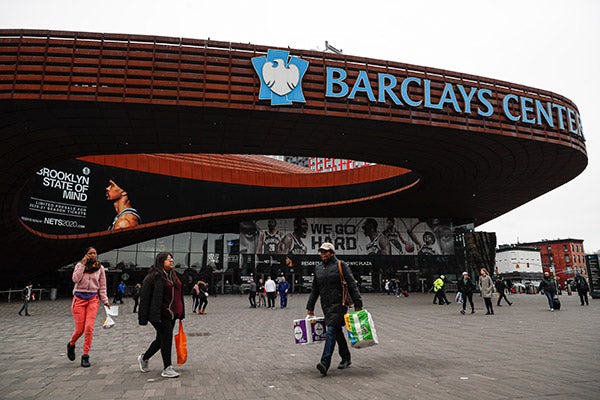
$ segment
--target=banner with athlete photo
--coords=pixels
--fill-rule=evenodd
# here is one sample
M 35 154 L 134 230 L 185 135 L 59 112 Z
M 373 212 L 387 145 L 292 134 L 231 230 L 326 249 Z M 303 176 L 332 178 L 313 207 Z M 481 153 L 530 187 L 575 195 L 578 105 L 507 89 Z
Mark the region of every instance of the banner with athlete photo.
M 252 221 L 245 221 L 240 224 L 240 252 L 248 254 L 262 254 L 294 256 L 317 253 L 320 244 L 324 242 L 333 242 L 338 255 L 418 255 L 433 256 L 454 254 L 454 228 L 450 219 L 427 219 L 392 217 L 314 218 L 299 218 L 292 219 L 275 219 Z

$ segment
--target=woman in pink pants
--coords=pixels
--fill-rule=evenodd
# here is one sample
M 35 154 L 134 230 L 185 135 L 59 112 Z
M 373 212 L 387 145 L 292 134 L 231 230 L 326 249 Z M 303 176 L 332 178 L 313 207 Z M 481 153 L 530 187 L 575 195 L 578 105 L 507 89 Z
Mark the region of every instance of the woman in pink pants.
M 100 301 L 110 309 L 110 303 L 107 296 L 105 271 L 103 266 L 97 259 L 97 252 L 95 248 L 89 247 L 81 262 L 75 266 L 72 277 L 74 284 L 72 308 L 72 312 L 74 319 L 75 328 L 71 338 L 67 345 L 67 355 L 69 360 L 75 361 L 75 344 L 80 337 L 84 334 L 84 340 L 83 351 L 81 362 L 81 367 L 90 367 L 89 354 L 93 338 L 94 325 Z

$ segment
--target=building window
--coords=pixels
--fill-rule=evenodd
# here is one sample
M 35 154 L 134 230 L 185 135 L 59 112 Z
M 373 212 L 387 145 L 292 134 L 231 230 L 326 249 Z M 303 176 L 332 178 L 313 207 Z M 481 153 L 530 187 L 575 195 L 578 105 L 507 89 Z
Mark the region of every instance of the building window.
M 570 258 L 568 254 L 566 254 L 565 257 L 565 262 L 568 263 L 570 262 Z
M 564 252 L 568 252 L 568 245 L 564 244 L 566 245 L 563 245 Z

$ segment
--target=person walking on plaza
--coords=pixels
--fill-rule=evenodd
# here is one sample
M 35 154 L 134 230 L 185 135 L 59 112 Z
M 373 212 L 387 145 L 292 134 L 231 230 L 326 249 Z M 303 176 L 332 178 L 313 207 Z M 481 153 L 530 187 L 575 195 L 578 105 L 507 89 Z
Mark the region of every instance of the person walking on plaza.
M 288 294 L 290 286 L 289 281 L 288 283 L 285 277 L 286 276 L 282 276 L 280 281 L 278 285 L 278 290 L 280 297 L 280 307 L 283 309 L 287 307 L 288 298 Z
M 443 275 L 441 275 L 441 277 L 443 281 L 443 285 L 439 291 L 438 295 L 439 297 L 439 299 L 443 299 L 444 303 L 448 305 L 451 303 L 447 298 L 446 295 L 445 289 L 445 285 L 447 278 Z
M 351 356 L 342 327 L 345 325 L 344 316 L 348 311 L 348 307 L 343 304 L 342 281 L 339 270 L 338 262 L 340 262 L 349 293 L 354 303 L 355 312 L 361 310 L 363 306 L 362 299 L 358 289 L 357 284 L 348 265 L 336 258 L 334 245 L 325 241 L 319 248 L 321 263 L 315 267 L 314 278 L 312 284 L 312 289 L 306 307 L 308 316 L 314 316 L 314 309 L 316 302 L 319 297 L 325 319 L 326 331 L 326 339 L 320 362 L 315 366 L 322 375 L 326 375 L 331 363 L 332 356 L 337 342 L 341 359 L 338 369 L 345 369 L 351 365 Z
M 248 297 L 250 305 L 250 308 L 256 308 L 257 306 L 256 304 L 257 286 L 256 282 L 254 282 L 253 278 L 249 278 L 249 288 Z
M 113 300 L 113 304 L 116 304 L 117 302 L 121 304 L 123 304 L 123 298 L 125 291 L 125 285 L 123 281 L 120 281 L 119 286 L 118 284 L 117 290 L 115 296 Z
M 200 296 L 199 282 L 195 283 L 192 289 L 191 295 L 192 299 L 192 312 L 194 315 L 197 311 L 199 303 L 199 294 Z
M 206 314 L 206 308 L 208 304 L 208 287 L 207 283 L 201 280 L 197 282 L 199 286 L 198 307 L 198 314 Z
M 21 308 L 19 312 L 18 312 L 21 317 L 24 310 L 26 316 L 30 316 L 29 312 L 28 311 L 28 305 L 32 297 L 33 292 L 32 291 L 32 286 L 33 286 L 30 282 L 22 291 L 22 296 L 23 303 Z
M 445 275 L 441 275 L 433 282 L 433 287 L 434 295 L 433 304 L 436 304 L 436 300 L 439 305 L 450 304 L 450 302 L 445 295 L 445 291 L 444 287 L 445 283 Z
M 259 298 L 257 307 L 261 307 L 261 304 L 264 308 L 265 307 L 267 306 L 266 299 L 266 292 L 263 279 L 259 278 L 257 291 L 258 289 L 258 296 Z
M 74 331 L 67 345 L 67 356 L 69 360 L 75 361 L 75 349 L 77 340 L 84 334 L 83 353 L 81 359 L 81 367 L 90 367 L 89 354 L 93 339 L 94 326 L 100 302 L 110 309 L 110 302 L 107 294 L 106 277 L 104 268 L 101 263 L 97 260 L 97 250 L 93 247 L 89 247 L 86 252 L 81 262 L 77 263 L 72 274 L 72 280 L 74 284 L 73 295 L 74 293 L 71 309 L 74 320 Z
M 174 261 L 170 252 L 162 252 L 157 255 L 154 264 L 143 281 L 138 316 L 139 325 L 146 326 L 149 321 L 156 331 L 156 337 L 146 350 L 137 357 L 140 371 L 144 373 L 149 372 L 149 359 L 160 350 L 164 368 L 160 376 L 167 378 L 176 378 L 180 374 L 173 369 L 171 359 L 174 326 L 177 319 L 183 320 L 185 316 L 183 286 L 181 281 L 174 269 Z
M 587 306 L 589 305 L 588 296 L 589 286 L 585 278 L 581 274 L 580 272 L 577 272 L 574 280 L 575 286 L 579 296 L 581 305 L 582 306 L 586 305 Z
M 471 308 L 471 314 L 475 313 L 474 308 L 473 298 L 473 293 L 475 289 L 475 285 L 472 281 L 467 271 L 462 273 L 462 279 L 459 279 L 457 283 L 457 289 L 462 295 L 463 300 L 461 314 L 465 314 L 466 305 L 468 300 L 470 304 Z
M 546 271 L 542 280 L 538 288 L 540 292 L 546 295 L 550 309 L 550 311 L 554 312 L 554 297 L 557 291 L 555 281 L 548 271 Z
M 265 283 L 265 287 L 268 303 L 268 308 L 275 309 L 275 305 L 276 293 L 277 289 L 276 284 L 271 278 L 269 275 Z
M 134 304 L 133 313 L 137 313 L 138 305 L 139 307 L 139 302 L 141 291 L 141 284 L 139 283 L 137 283 L 134 288 L 133 295 L 132 295 L 134 302 Z
M 487 312 L 486 311 L 486 315 L 494 315 L 493 305 L 491 300 L 494 292 L 494 284 L 486 268 L 481 268 L 480 272 L 479 283 L 482 298 L 483 297 Z
M 505 293 L 506 287 L 505 281 L 504 281 L 503 277 L 499 276 L 500 277 L 497 277 L 494 284 L 495 284 L 495 288 L 497 293 L 498 293 L 498 297 L 497 306 L 501 308 L 501 300 L 504 299 L 509 306 L 512 306 L 512 304 L 508 299 Z

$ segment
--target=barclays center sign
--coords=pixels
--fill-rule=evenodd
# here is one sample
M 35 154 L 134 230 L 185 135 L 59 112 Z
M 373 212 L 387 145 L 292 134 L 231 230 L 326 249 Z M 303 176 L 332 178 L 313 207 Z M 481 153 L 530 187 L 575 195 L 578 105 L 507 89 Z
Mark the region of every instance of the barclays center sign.
M 542 101 L 520 94 L 497 94 L 488 88 L 471 87 L 449 82 L 445 83 L 440 95 L 434 95 L 431 80 L 413 76 L 400 78 L 388 73 L 378 73 L 376 79 L 369 76 L 366 70 L 353 71 L 351 77 L 344 68 L 326 67 L 326 77 L 324 95 L 328 98 L 352 101 L 358 95 L 367 97 L 369 102 L 408 108 L 437 110 L 450 109 L 457 113 L 467 115 L 477 115 L 487 119 L 496 113 L 493 102 L 498 102 L 503 116 L 513 122 L 547 127 L 575 134 L 583 137 L 583 130 L 579 113 L 570 107 L 550 101 Z M 309 66 L 309 62 L 290 55 L 288 50 L 268 50 L 267 56 L 253 58 L 252 63 L 261 83 L 258 100 L 270 100 L 272 106 L 291 105 L 295 102 L 306 103 L 302 90 L 302 80 Z M 414 95 L 416 87 L 422 95 Z

